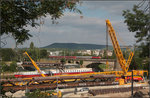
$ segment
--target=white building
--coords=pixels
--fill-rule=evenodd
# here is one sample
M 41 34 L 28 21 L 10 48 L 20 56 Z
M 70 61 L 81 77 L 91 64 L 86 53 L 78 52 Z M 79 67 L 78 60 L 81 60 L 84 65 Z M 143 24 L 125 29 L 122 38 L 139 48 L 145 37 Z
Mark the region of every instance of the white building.
M 103 57 L 104 55 L 104 50 L 100 50 L 99 55 Z
M 107 53 L 108 56 L 112 56 L 113 52 L 110 50 L 108 50 Z
M 100 50 L 96 49 L 95 51 L 94 49 L 92 54 L 98 56 L 100 55 Z
M 83 55 L 87 55 L 85 54 L 91 55 L 91 50 L 81 50 L 76 53 L 81 53 Z
M 47 51 L 49 52 L 49 56 L 59 56 L 62 51 Z

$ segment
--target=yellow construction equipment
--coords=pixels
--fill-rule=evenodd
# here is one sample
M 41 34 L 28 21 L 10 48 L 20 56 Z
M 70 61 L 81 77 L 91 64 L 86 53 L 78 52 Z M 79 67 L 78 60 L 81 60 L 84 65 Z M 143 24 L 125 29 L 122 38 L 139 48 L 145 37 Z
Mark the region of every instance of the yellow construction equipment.
M 109 20 L 106 20 L 106 23 L 109 34 L 112 42 L 115 53 L 120 65 L 122 69 L 122 71 L 117 71 L 119 72 L 115 71 L 118 72 L 114 74 L 118 75 L 118 73 L 123 75 L 123 77 L 124 75 L 126 80 L 131 80 L 131 72 L 128 72 L 129 66 L 132 60 L 134 53 L 132 52 L 131 51 L 129 57 L 127 61 L 125 60 L 121 51 L 121 49 L 118 42 L 115 32 L 115 31 L 112 26 Z M 137 81 L 141 80 L 143 77 L 144 73 L 148 74 L 148 71 L 146 70 L 133 70 L 134 75 L 137 75 L 133 77 L 133 79 L 137 79 Z M 106 72 L 106 74 L 109 73 L 109 74 L 112 72 Z M 114 73 L 113 71 L 112 73 Z M 121 79 L 120 81 L 122 81 Z
M 26 54 L 29 58 L 34 66 L 38 71 L 41 75 L 42 77 L 46 77 L 42 72 L 38 66 L 37 65 L 35 61 L 31 58 L 27 52 L 23 53 Z M 62 96 L 61 91 L 58 91 L 53 93 L 51 94 L 58 97 L 56 98 L 61 98 Z
M 41 76 L 45 77 L 45 76 L 37 65 L 34 61 L 29 55 L 26 51 L 24 54 L 26 54 L 29 58 L 34 66 L 38 71 L 41 75 Z
M 117 39 L 115 32 L 109 20 L 106 20 L 106 22 L 108 29 L 109 34 L 113 45 L 114 50 L 120 65 L 125 75 L 128 71 L 128 69 L 131 62 L 132 58 L 134 54 L 132 51 L 129 56 L 127 63 L 126 60 L 124 58 L 122 53 L 118 42 Z

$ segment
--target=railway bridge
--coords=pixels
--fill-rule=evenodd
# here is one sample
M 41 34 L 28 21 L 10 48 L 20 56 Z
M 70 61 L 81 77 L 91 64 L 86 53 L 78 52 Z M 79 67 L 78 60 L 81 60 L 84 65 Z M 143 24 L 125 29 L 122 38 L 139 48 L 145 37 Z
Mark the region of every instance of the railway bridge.
M 99 64 L 104 63 L 105 65 L 107 60 L 109 62 L 109 66 L 108 69 L 111 70 L 121 70 L 121 68 L 118 63 L 117 60 L 113 59 L 107 59 L 109 60 L 105 59 L 73 59 L 73 60 L 74 62 L 71 64 L 76 64 L 78 61 L 78 63 L 82 60 L 83 60 L 83 64 L 82 67 L 85 67 L 90 64 Z M 60 62 L 61 60 L 62 59 L 58 59 L 54 61 L 58 62 L 56 63 L 50 63 L 36 62 L 37 65 L 42 68 L 44 67 L 47 68 L 55 68 L 63 66 L 63 64 L 62 63 L 57 63 Z M 30 62 L 23 62 L 22 67 L 33 67 L 32 63 Z M 66 62 L 70 62 L 68 61 L 72 60 L 72 59 L 66 59 Z

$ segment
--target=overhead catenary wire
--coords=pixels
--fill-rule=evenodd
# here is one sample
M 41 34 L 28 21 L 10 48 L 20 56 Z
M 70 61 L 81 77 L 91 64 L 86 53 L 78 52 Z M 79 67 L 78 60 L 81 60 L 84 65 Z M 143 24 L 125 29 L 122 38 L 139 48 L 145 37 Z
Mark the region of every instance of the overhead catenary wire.
M 144 5 L 144 4 L 146 0 L 143 0 L 136 6 L 141 7 Z
M 125 47 L 126 47 L 127 50 L 131 52 L 130 48 L 129 48 L 119 35 L 118 31 L 117 33 L 116 31 L 116 35 L 119 40 L 123 45 Z
M 144 9 L 144 13 L 148 11 L 149 9 L 149 5 L 148 3 Z

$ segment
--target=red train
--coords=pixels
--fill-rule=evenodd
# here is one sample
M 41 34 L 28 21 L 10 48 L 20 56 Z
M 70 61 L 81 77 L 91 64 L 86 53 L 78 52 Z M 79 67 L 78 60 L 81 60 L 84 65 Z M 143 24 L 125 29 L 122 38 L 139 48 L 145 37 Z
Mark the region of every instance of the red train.
M 101 59 L 101 57 L 99 56 L 49 56 L 49 58 L 62 59 L 60 58 L 73 59 Z
M 62 59 L 62 58 L 71 59 L 76 59 L 76 56 L 49 56 L 49 58 Z
M 97 56 L 92 56 L 92 59 L 101 59 L 101 57 Z

